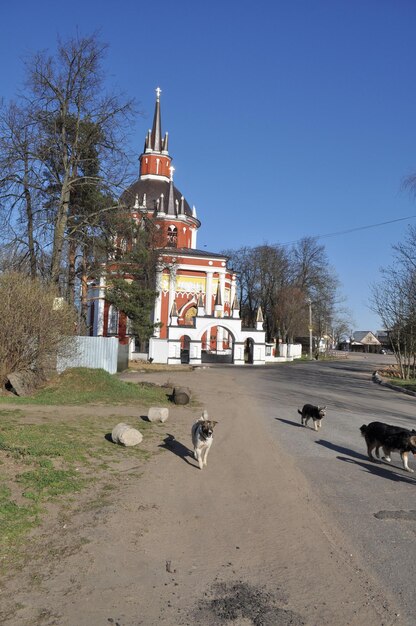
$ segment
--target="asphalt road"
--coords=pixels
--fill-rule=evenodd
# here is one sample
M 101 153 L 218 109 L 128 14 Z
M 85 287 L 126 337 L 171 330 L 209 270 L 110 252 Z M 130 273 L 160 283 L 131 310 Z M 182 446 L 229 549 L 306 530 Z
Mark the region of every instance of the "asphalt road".
M 375 356 L 330 362 L 304 362 L 255 368 L 241 368 L 238 373 L 239 382 L 243 382 L 248 392 L 255 394 L 259 404 L 259 414 L 266 422 L 272 437 L 276 437 L 287 453 L 294 457 L 298 466 L 310 482 L 311 490 L 319 496 L 323 506 L 349 537 L 368 567 L 395 596 L 409 626 L 416 624 L 414 600 L 415 585 L 416 493 L 416 475 L 403 471 L 399 454 L 392 453 L 392 463 L 372 463 L 367 458 L 365 442 L 359 430 L 360 426 L 376 420 L 411 428 L 416 426 L 416 398 L 386 388 L 372 382 L 371 374 L 384 363 L 391 362 L 391 357 Z M 306 403 L 327 405 L 327 413 L 319 432 L 300 426 L 300 416 L 297 412 Z M 409 456 L 409 466 L 416 470 L 416 457 Z

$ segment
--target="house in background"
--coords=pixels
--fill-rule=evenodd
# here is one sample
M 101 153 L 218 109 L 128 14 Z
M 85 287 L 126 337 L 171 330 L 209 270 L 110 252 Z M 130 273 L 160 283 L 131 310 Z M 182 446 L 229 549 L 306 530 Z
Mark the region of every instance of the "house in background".
M 382 344 L 374 333 L 370 331 L 355 331 L 352 335 L 349 341 L 342 342 L 339 349 L 348 350 L 352 352 L 373 353 L 380 353 L 382 349 Z

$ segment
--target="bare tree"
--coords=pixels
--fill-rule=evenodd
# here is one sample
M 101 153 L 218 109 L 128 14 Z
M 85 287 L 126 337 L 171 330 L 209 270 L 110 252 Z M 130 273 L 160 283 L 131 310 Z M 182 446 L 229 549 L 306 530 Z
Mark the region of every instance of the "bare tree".
M 116 207 L 114 201 L 102 203 L 99 197 L 114 198 L 119 194 L 128 173 L 130 164 L 124 151 L 125 132 L 131 123 L 134 103 L 114 93 L 105 93 L 103 63 L 107 47 L 93 35 L 84 37 L 79 36 L 63 41 L 59 40 L 55 56 L 43 50 L 30 58 L 26 64 L 27 78 L 25 91 L 18 106 L 13 104 L 3 113 L 3 126 L 9 130 L 0 145 L 0 164 L 5 174 L 0 177 L 0 184 L 3 191 L 3 215 L 11 229 L 16 223 L 16 198 L 26 209 L 25 233 L 32 275 L 36 272 L 35 216 L 42 216 L 42 223 L 49 237 L 50 266 L 49 277 L 69 298 L 72 291 L 65 286 L 66 280 L 73 281 L 73 274 L 63 271 L 63 266 L 75 259 L 78 247 L 85 248 L 100 225 L 100 212 Z M 19 148 L 18 176 L 14 175 L 7 157 L 14 152 L 16 144 Z
M 20 270 L 25 265 L 33 278 L 38 274 L 40 261 L 45 240 L 44 222 L 42 224 L 42 210 L 38 206 L 42 204 L 41 181 L 41 164 L 36 156 L 37 148 L 37 129 L 31 120 L 27 110 L 13 102 L 7 107 L 0 108 L 0 217 L 2 228 L 2 240 L 12 245 L 20 257 Z
M 289 268 L 288 256 L 285 250 L 278 246 L 265 245 L 252 248 L 247 247 L 234 251 L 226 251 L 225 253 L 230 259 L 231 264 L 239 279 L 241 312 L 243 321 L 246 326 L 254 326 L 257 310 L 261 306 L 265 322 L 266 334 L 268 338 L 274 337 L 277 331 L 275 311 L 281 289 L 286 285 Z
M 332 335 L 335 345 L 338 346 L 341 341 L 345 338 L 350 338 L 351 330 L 355 324 L 351 311 L 347 307 L 338 306 L 335 310 L 332 320 Z
M 246 325 L 253 325 L 257 308 L 262 307 L 265 323 L 266 337 L 270 341 L 278 335 L 285 341 L 293 341 L 294 336 L 307 334 L 308 312 L 307 299 L 311 298 L 314 314 L 314 334 L 321 336 L 330 330 L 336 306 L 338 283 L 334 270 L 330 268 L 324 247 L 318 244 L 316 239 L 307 237 L 303 239 L 291 249 L 287 250 L 280 245 L 264 245 L 251 248 L 246 247 L 235 251 L 225 251 L 239 277 L 241 308 L 243 320 Z
M 401 377 L 407 379 L 416 375 L 415 367 L 416 359 L 416 231 L 415 227 L 410 227 L 404 241 L 394 246 L 395 255 L 392 265 L 381 269 L 381 281 L 372 286 L 371 309 L 378 314 L 385 328 L 388 332 L 392 349 L 394 353 Z
M 279 326 L 280 336 L 286 342 L 293 343 L 295 336 L 301 336 L 305 334 L 305 327 L 308 313 L 308 306 L 305 295 L 305 292 L 295 285 L 288 285 L 280 290 L 277 304 L 275 306 L 275 310 L 276 322 Z
M 2 322 L 0 326 L 0 388 L 4 385 L 8 375 L 16 371 L 22 372 L 27 371 L 34 372 L 40 376 L 44 375 L 51 357 L 55 356 L 59 351 L 64 350 L 69 337 L 74 334 L 75 311 L 65 303 L 55 299 L 57 290 L 27 276 L 14 272 L 6 272 L 0 275 L 0 315 Z

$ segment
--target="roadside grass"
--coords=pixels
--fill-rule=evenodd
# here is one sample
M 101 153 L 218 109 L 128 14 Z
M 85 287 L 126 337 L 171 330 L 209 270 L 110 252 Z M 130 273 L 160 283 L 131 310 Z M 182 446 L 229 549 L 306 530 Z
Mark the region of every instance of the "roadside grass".
M 64 508 L 72 506 L 71 499 L 82 490 L 91 488 L 91 501 L 95 500 L 97 491 L 109 494 L 118 481 L 117 469 L 121 463 L 130 467 L 137 467 L 151 455 L 149 449 L 153 441 L 159 437 L 158 431 L 162 425 L 142 421 L 137 425 L 137 417 L 92 416 L 64 421 L 57 416 L 43 416 L 42 423 L 28 423 L 24 410 L 0 410 L 0 574 L 21 560 L 25 550 L 25 538 L 28 532 L 40 524 L 47 514 L 48 503 L 54 502 Z M 127 448 L 113 444 L 109 439 L 109 434 L 118 421 L 123 421 L 139 428 L 144 437 L 142 445 Z
M 411 379 L 405 380 L 398 378 L 389 378 L 389 383 L 390 383 L 396 386 L 406 389 L 410 391 L 416 392 L 416 379 Z
M 5 403 L 10 404 L 66 405 L 89 404 L 131 404 L 139 402 L 142 406 L 149 406 L 153 404 L 161 404 L 165 405 L 169 402 L 167 389 L 148 383 L 132 383 L 123 381 L 102 369 L 72 368 L 55 377 L 42 388 L 30 396 L 21 397 L 12 395 L 0 396 L 0 405 Z

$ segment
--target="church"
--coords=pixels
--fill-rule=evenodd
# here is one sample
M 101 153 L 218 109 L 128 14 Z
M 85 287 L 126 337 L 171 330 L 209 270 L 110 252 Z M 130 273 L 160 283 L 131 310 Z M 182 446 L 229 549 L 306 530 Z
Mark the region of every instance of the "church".
M 145 218 L 151 220 L 158 232 L 158 260 L 156 270 L 156 296 L 153 310 L 154 334 L 146 345 L 140 345 L 129 333 L 129 324 L 125 316 L 106 301 L 106 280 L 104 274 L 97 283 L 91 283 L 89 293 L 91 335 L 104 337 L 116 336 L 123 345 L 129 343 L 129 359 L 146 358 L 153 362 L 173 364 L 188 363 L 196 365 L 215 362 L 238 364 L 261 364 L 265 362 L 266 348 L 262 312 L 258 310 L 255 328 L 242 328 L 237 293 L 237 276 L 227 265 L 227 256 L 197 248 L 197 234 L 201 224 L 196 212 L 173 182 L 174 169 L 168 147 L 168 133 L 162 134 L 161 107 L 160 101 L 161 91 L 158 87 L 156 91 L 156 100 L 152 127 L 146 135 L 143 152 L 140 156 L 139 178 L 121 196 L 119 205 L 126 208 L 133 219 L 139 223 Z

